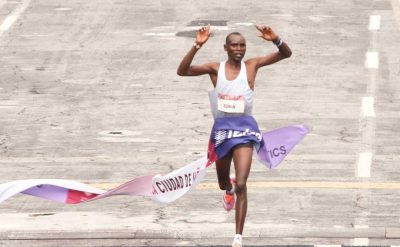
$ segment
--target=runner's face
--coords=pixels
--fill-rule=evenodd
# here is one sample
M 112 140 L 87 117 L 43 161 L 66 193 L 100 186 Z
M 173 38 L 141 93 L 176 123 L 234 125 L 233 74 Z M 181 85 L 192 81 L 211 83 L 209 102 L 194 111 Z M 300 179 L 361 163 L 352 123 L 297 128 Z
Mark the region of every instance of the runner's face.
M 228 57 L 229 59 L 234 61 L 236 62 L 240 62 L 243 58 L 245 54 L 246 50 L 246 42 L 243 36 L 239 35 L 231 35 L 229 38 L 228 43 L 224 45 L 225 51 L 227 51 Z

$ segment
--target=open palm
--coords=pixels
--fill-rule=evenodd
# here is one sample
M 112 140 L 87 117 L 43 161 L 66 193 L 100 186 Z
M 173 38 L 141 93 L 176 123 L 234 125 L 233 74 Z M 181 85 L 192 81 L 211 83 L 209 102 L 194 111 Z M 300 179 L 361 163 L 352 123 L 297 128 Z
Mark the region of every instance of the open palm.
M 198 30 L 196 34 L 196 43 L 200 45 L 202 45 L 207 42 L 208 38 L 209 38 L 211 33 L 210 30 L 210 25 L 206 26 L 208 27 L 203 27 Z
M 276 34 L 270 27 L 266 26 L 259 25 L 255 25 L 255 26 L 261 33 L 260 37 L 268 41 L 273 41 L 277 39 L 279 37 Z

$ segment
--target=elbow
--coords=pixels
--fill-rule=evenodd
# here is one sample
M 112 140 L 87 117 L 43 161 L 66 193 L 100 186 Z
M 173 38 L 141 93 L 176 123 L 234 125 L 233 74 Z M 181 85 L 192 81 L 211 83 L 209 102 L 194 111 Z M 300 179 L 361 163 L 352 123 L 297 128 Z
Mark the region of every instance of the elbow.
M 185 76 L 188 74 L 184 71 L 179 69 L 177 71 L 177 75 L 181 76 Z
M 288 58 L 292 56 L 292 51 L 288 51 L 285 55 L 286 58 Z

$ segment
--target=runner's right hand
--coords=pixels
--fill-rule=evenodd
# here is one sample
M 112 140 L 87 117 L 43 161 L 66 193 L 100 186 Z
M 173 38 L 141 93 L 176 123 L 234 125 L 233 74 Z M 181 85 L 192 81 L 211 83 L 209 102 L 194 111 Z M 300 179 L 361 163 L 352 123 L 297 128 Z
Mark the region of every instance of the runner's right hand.
M 211 34 L 210 27 L 210 23 L 208 26 L 200 28 L 197 32 L 196 35 L 196 43 L 200 45 L 202 45 L 207 42 L 207 41 Z

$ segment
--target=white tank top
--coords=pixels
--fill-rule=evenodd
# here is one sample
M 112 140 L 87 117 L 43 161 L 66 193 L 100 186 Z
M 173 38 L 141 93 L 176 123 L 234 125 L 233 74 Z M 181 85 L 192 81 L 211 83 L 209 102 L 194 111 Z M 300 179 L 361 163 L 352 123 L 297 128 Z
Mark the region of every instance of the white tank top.
M 241 69 L 239 75 L 233 80 L 226 80 L 225 67 L 226 61 L 221 62 L 219 67 L 217 81 L 216 86 L 213 90 L 209 92 L 209 96 L 210 100 L 212 113 L 214 118 L 227 117 L 248 115 L 252 115 L 253 91 L 249 86 L 248 83 L 246 67 L 245 63 L 241 60 Z

